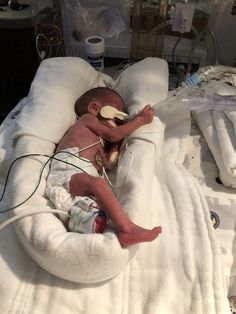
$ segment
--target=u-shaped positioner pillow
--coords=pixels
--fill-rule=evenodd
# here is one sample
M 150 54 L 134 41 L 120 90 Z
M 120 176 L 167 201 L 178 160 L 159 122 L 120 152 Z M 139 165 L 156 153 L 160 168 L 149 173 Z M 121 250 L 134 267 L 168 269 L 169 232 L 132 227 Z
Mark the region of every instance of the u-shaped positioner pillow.
M 53 153 L 56 145 L 68 128 L 75 121 L 74 102 L 85 91 L 96 86 L 104 86 L 104 80 L 112 81 L 110 77 L 98 73 L 85 61 L 79 58 L 69 57 L 61 57 L 44 60 L 41 64 L 32 83 L 31 88 L 24 107 L 19 116 L 13 138 L 14 152 L 14 157 L 35 153 L 49 155 Z M 16 233 L 24 248 L 37 264 L 54 275 L 67 280 L 83 283 L 93 283 L 106 280 L 120 273 L 134 256 L 138 249 L 138 244 L 125 249 L 121 247 L 113 230 L 107 230 L 102 234 L 83 234 L 67 232 L 62 223 L 51 213 L 40 213 L 22 219 L 14 223 Z M 39 175 L 47 159 L 45 156 L 24 158 L 18 161 L 13 168 L 9 188 L 11 195 L 8 202 L 9 207 L 18 204 L 31 194 L 39 179 Z M 25 213 L 34 209 L 39 211 L 53 208 L 52 205 L 44 195 L 48 167 L 45 169 L 39 187 L 35 194 L 25 203 L 13 211 L 15 215 Z M 160 59 L 154 58 L 144 61 L 150 65 Z M 135 72 L 128 75 L 131 81 L 136 72 L 139 63 L 137 63 Z M 161 59 L 160 64 L 166 72 L 167 66 Z M 116 83 L 116 88 L 124 89 L 121 78 L 120 85 Z M 135 89 L 129 92 L 129 100 L 133 100 L 130 94 L 135 93 Z M 142 74 L 146 66 L 141 62 Z M 163 81 L 167 78 L 160 71 Z M 159 78 L 158 67 L 156 73 Z M 126 80 L 125 85 L 129 84 Z

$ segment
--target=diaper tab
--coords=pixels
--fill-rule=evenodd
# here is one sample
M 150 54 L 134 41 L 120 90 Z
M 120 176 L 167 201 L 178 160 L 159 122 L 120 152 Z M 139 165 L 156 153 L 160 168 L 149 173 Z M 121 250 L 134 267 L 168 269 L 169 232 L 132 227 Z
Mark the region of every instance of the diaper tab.
M 79 197 L 74 205 L 75 206 L 80 208 L 85 211 L 90 211 L 94 208 L 97 208 L 98 205 L 97 204 L 92 198 L 85 196 L 83 197 Z

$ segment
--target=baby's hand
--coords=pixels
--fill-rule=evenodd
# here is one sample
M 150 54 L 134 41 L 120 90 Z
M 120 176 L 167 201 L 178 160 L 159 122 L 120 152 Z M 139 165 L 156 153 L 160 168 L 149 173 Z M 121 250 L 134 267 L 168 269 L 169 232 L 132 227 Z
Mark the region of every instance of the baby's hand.
M 154 110 L 153 109 L 150 105 L 146 105 L 142 110 L 139 115 L 143 120 L 145 125 L 146 124 L 147 124 L 152 122 L 154 114 Z

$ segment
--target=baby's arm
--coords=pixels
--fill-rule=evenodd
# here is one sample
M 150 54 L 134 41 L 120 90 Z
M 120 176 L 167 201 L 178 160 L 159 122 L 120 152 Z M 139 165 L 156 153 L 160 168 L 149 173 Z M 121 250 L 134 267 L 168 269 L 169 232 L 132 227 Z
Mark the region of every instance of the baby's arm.
M 121 140 L 137 129 L 141 126 L 151 123 L 153 119 L 154 113 L 154 111 L 150 105 L 146 105 L 144 108 L 135 118 L 123 125 L 118 126 L 115 128 L 111 128 L 106 126 L 97 119 L 93 119 L 93 121 L 87 122 L 86 125 L 89 129 L 104 139 L 110 142 L 117 142 Z

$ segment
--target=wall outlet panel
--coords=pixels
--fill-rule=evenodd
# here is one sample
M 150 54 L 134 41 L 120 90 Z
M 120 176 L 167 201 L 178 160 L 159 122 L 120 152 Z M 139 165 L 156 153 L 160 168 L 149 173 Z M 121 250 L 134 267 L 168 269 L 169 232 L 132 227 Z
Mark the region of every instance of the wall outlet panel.
M 187 3 L 184 3 L 180 4 L 176 4 L 175 9 L 172 27 L 172 31 L 183 33 L 192 31 L 191 30 L 192 23 L 194 12 L 194 5 L 192 5 Z

